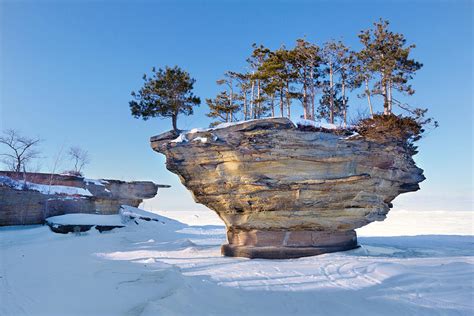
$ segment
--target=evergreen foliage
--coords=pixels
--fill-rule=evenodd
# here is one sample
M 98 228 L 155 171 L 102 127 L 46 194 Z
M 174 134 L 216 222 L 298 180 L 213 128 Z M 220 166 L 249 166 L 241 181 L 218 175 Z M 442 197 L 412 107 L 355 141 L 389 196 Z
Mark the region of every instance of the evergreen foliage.
M 210 112 L 206 114 L 209 117 L 218 119 L 218 121 L 211 123 L 211 127 L 223 122 L 232 122 L 236 120 L 235 114 L 240 108 L 239 104 L 232 103 L 229 95 L 225 90 L 217 95 L 214 99 L 206 99 L 206 104 L 208 105 Z
M 190 115 L 193 113 L 193 107 L 200 105 L 200 98 L 196 97 L 192 92 L 195 81 L 187 72 L 176 66 L 172 68 L 166 66 L 166 68 L 157 70 L 153 66 L 151 78 L 145 74 L 143 76 L 144 83 L 142 88 L 137 92 L 132 91 L 131 94 L 134 100 L 130 101 L 129 104 L 132 114 L 136 118 L 141 118 L 146 120 L 152 117 L 172 117 L 172 122 L 173 130 L 177 131 L 177 118 L 179 114 Z
M 323 89 L 321 98 L 319 101 L 319 105 L 317 109 L 316 117 L 320 119 L 326 119 L 330 117 L 334 120 L 338 118 L 342 118 L 344 115 L 343 104 L 343 100 L 340 94 L 340 85 L 338 84 L 334 86 L 331 90 L 328 83 L 325 83 L 325 87 Z
M 251 56 L 247 59 L 249 72 L 244 73 L 230 72 L 226 74 L 239 79 L 235 96 L 235 100 L 242 100 L 243 119 L 254 119 L 269 115 L 278 116 L 276 109 L 279 106 L 279 116 L 291 117 L 291 108 L 295 100 L 299 100 L 303 109 L 303 118 L 308 119 L 325 119 L 332 123 L 341 122 L 345 127 L 348 119 L 348 92 L 361 88 L 363 92 L 357 95 L 361 98 L 366 98 L 371 116 L 376 113 L 373 106 L 373 96 L 383 96 L 383 113 L 387 115 L 392 113 L 393 105 L 399 103 L 393 96 L 394 91 L 410 95 L 415 93 L 409 82 L 423 65 L 410 57 L 410 52 L 416 45 L 406 45 L 406 40 L 403 35 L 389 30 L 389 21 L 380 20 L 374 24 L 374 28 L 363 31 L 358 35 L 363 48 L 360 52 L 353 51 L 341 41 L 328 41 L 321 47 L 304 39 L 298 39 L 294 47 L 290 49 L 283 46 L 274 51 L 262 45 L 253 44 Z M 316 98 L 320 94 L 319 106 L 315 110 Z
M 388 28 L 390 22 L 381 20 L 378 22 L 374 23 L 374 28 L 363 31 L 359 34 L 360 41 L 364 46 L 358 56 L 363 60 L 364 68 L 368 72 L 372 73 L 376 80 L 374 86 L 372 94 L 379 94 L 383 96 L 384 101 L 383 105 L 384 109 L 384 114 L 392 114 L 393 102 L 392 92 L 395 90 L 410 95 L 414 94 L 414 90 L 408 82 L 412 79 L 416 71 L 422 67 L 422 64 L 409 57 L 411 50 L 416 47 L 414 44 L 406 46 L 406 40 L 403 34 L 391 32 Z
M 324 120 L 347 127 L 349 102 L 348 91 L 358 91 L 357 97 L 366 98 L 371 121 L 361 120 L 362 124 L 379 124 L 396 130 L 401 126 L 407 127 L 407 133 L 421 136 L 422 130 L 417 132 L 405 117 L 395 116 L 403 121 L 398 122 L 393 117 L 393 107 L 396 106 L 417 124 L 424 126 L 430 125 L 437 127 L 438 123 L 431 118 L 426 117 L 427 109 L 414 107 L 399 101 L 394 97 L 394 93 L 412 95 L 415 91 L 410 83 L 416 73 L 423 65 L 410 56 L 415 44 L 407 45 L 404 35 L 389 30 L 389 22 L 382 19 L 373 24 L 372 28 L 362 31 L 357 35 L 363 48 L 359 51 L 354 51 L 341 41 L 329 41 L 320 46 L 305 39 L 297 39 L 293 48 L 282 46 L 274 50 L 254 43 L 244 72 L 227 71 L 217 84 L 225 88 L 214 97 L 205 99 L 210 111 L 206 116 L 217 119 L 211 125 L 223 122 L 231 122 L 241 119 L 246 120 L 272 116 L 291 117 L 293 107 L 299 102 L 302 108 L 302 118 L 312 120 Z M 176 122 L 178 114 L 190 115 L 200 100 L 192 94 L 194 79 L 190 78 L 189 74 L 177 67 L 167 68 L 154 71 L 152 77 L 144 76 L 144 85 L 138 93 L 132 92 L 134 100 L 129 103 L 133 116 L 145 119 L 157 116 L 172 117 L 173 127 L 177 131 Z M 380 117 L 376 102 L 379 98 L 383 100 L 383 113 L 387 118 Z M 417 136 L 410 137 L 410 141 L 418 140 Z

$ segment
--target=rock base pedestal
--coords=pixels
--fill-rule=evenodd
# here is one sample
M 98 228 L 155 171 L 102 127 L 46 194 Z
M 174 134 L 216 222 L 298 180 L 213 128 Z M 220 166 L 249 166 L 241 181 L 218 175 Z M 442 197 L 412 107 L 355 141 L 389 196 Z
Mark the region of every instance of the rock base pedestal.
M 353 249 L 358 247 L 356 234 L 355 230 L 330 232 L 328 231 L 267 231 L 259 230 L 243 231 L 229 230 L 227 233 L 229 243 L 221 246 L 221 253 L 226 256 L 237 257 L 274 259 L 283 259 L 303 257 Z

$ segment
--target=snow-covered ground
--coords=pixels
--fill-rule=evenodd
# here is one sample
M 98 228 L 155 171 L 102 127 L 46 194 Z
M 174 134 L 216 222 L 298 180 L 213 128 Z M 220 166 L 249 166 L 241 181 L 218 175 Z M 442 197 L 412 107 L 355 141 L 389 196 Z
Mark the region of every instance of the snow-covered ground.
M 129 221 L 126 227 L 101 234 L 94 230 L 80 234 L 53 234 L 47 226 L 8 227 L 0 228 L 0 315 L 204 315 L 472 315 L 474 311 L 474 270 L 474 236 L 446 236 L 438 235 L 395 237 L 359 237 L 360 248 L 351 251 L 290 260 L 270 260 L 221 257 L 219 245 L 225 242 L 224 226 L 220 225 L 203 225 L 210 222 L 198 214 L 186 214 L 191 226 L 163 217 L 157 217 L 160 221 Z

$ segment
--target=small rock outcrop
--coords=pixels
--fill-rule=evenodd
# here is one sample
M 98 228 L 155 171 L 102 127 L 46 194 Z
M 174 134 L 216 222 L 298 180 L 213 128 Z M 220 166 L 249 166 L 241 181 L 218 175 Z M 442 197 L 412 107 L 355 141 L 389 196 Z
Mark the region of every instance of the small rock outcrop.
M 158 188 L 170 187 L 166 185 L 158 185 L 148 181 L 140 181 L 128 182 L 107 179 L 95 180 L 75 176 L 38 173 L 20 173 L 0 171 L 0 226 L 40 224 L 47 218 L 53 216 L 76 213 L 99 214 L 105 215 L 118 213 L 122 205 L 138 206 L 143 200 L 154 197 L 157 193 Z
M 224 127 L 206 130 L 196 130 L 180 135 L 170 132 L 150 138 L 153 150 L 165 155 L 167 169 L 179 176 L 182 182 L 192 193 L 196 202 L 203 204 L 216 212 L 227 226 L 228 244 L 222 247 L 223 254 L 229 256 L 241 256 L 253 258 L 286 258 L 306 256 L 350 249 L 358 246 L 355 229 L 376 221 L 382 221 L 392 206 L 391 201 L 401 193 L 419 190 L 418 183 L 424 180 L 423 170 L 416 167 L 410 153 L 399 143 L 382 144 L 368 140 L 356 134 L 349 136 L 334 132 L 296 126 L 287 118 L 273 118 L 245 122 Z

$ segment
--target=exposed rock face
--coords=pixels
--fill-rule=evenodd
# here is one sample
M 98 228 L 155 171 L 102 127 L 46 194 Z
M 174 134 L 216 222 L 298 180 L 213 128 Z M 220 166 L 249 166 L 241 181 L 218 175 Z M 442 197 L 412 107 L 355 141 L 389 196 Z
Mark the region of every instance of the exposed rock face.
M 377 144 L 358 136 L 353 137 L 339 136 L 333 133 L 312 131 L 307 128 L 298 128 L 287 118 L 275 118 L 247 122 L 227 127 L 181 135 L 179 141 L 172 141 L 177 135 L 170 132 L 151 138 L 151 145 L 154 150 L 165 155 L 167 159 L 167 169 L 179 176 L 182 182 L 193 194 L 196 201 L 205 205 L 216 212 L 227 226 L 228 245 L 223 246 L 222 251 L 224 255 L 269 258 L 285 258 L 311 255 L 354 248 L 357 244 L 355 229 L 374 221 L 382 221 L 392 205 L 391 201 L 401 193 L 419 190 L 418 183 L 424 180 L 423 171 L 415 166 L 413 159 L 399 144 Z
M 47 217 L 73 213 L 110 214 L 118 214 L 121 205 L 137 206 L 145 199 L 154 197 L 159 187 L 170 187 L 165 185 L 158 185 L 148 181 L 127 182 L 116 180 L 91 180 L 74 176 L 33 173 L 20 174 L 13 172 L 0 171 L 0 226 L 13 225 L 42 224 Z M 26 183 L 22 177 L 26 176 Z

